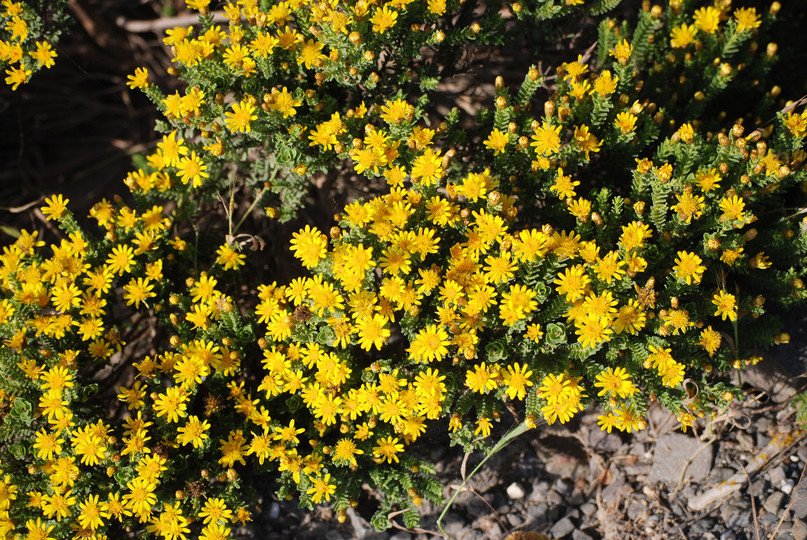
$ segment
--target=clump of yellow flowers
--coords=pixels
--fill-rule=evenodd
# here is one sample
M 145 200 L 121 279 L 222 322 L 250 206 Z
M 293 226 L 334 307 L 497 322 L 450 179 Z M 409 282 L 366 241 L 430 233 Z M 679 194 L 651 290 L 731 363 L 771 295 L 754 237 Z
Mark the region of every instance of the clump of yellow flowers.
M 444 494 L 424 445 L 459 444 L 468 450 L 489 445 L 498 426 L 567 423 L 588 406 L 597 407 L 602 430 L 644 430 L 647 404 L 657 400 L 674 412 L 685 430 L 703 415 L 715 415 L 738 395 L 726 374 L 759 361 L 758 349 L 788 340 L 766 313 L 766 302 L 787 306 L 805 299 L 806 221 L 802 218 L 807 113 L 790 103 L 776 111 L 775 91 L 749 96 L 774 119 L 751 128 L 753 117 L 729 124 L 717 109 L 720 97 L 765 74 L 775 60 L 776 46 L 758 47 L 780 8 L 776 1 L 766 13 L 725 3 L 695 7 L 645 5 L 633 22 L 601 19 L 598 50 L 562 63 L 552 74 L 531 66 L 517 85 L 496 77 L 474 117 L 440 106 L 448 52 L 477 39 L 489 47 L 517 36 L 504 20 L 563 23 L 588 8 L 579 2 L 510 4 L 493 13 L 472 2 L 241 2 L 222 5 L 228 25 L 215 25 L 208 1 L 187 1 L 201 13 L 199 26 L 171 29 L 165 39 L 188 90 L 165 96 L 139 68 L 129 84 L 144 89 L 166 115 L 156 148 L 125 180 L 136 204 L 104 199 L 90 209 L 91 227 L 81 227 L 61 194 L 49 197 L 41 210 L 64 234 L 50 243 L 25 229 L 0 255 L 0 531 L 9 538 L 116 538 L 131 530 L 155 538 L 231 539 L 235 526 L 251 519 L 248 496 L 269 479 L 279 482 L 278 497 L 298 497 L 301 505 L 332 504 L 341 520 L 368 485 L 380 501 L 372 525 L 386 529 L 392 512 L 402 510 L 405 525 L 415 527 L 423 498 L 439 503 Z M 291 218 L 309 190 L 313 174 L 333 174 L 373 194 L 346 202 L 326 232 L 308 223 L 292 234 L 288 247 L 300 265 L 288 282 L 258 283 L 264 261 L 256 235 L 275 217 Z M 228 210 L 217 224 L 211 205 L 223 203 Z M 240 221 L 233 209 L 248 207 Z
M 53 67 L 57 54 L 52 46 L 66 23 L 65 9 L 67 5 L 67 0 L 59 0 L 48 2 L 41 0 L 29 2 L 4 0 L 0 4 L 0 68 L 4 73 L 4 82 L 14 90 L 29 80 L 33 73 L 43 68 Z

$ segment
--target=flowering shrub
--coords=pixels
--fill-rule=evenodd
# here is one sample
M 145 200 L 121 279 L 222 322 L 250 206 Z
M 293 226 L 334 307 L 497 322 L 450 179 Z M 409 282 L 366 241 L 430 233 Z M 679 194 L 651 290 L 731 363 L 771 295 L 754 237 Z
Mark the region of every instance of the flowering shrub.
M 0 68 L 5 68 L 5 83 L 15 89 L 28 81 L 33 73 L 44 67 L 51 68 L 57 55 L 52 46 L 68 22 L 64 11 L 68 0 L 21 2 L 15 2 L 11 0 L 3 0 L 0 15 Z
M 489 46 L 508 45 L 541 20 L 605 12 L 608 5 L 512 4 L 502 11 L 469 2 L 396 2 L 380 5 L 360 1 L 341 5 L 295 2 L 226 4 L 227 29 L 216 27 L 204 1 L 187 3 L 201 12 L 201 28 L 174 28 L 165 40 L 175 53 L 175 73 L 189 83 L 186 93 L 164 96 L 140 68 L 130 78 L 166 113 L 156 151 L 125 179 L 136 204 L 102 199 L 89 212 L 97 227 L 82 229 L 61 194 L 48 198 L 42 211 L 65 235 L 47 247 L 36 232 L 22 231 L 0 258 L 0 316 L 2 387 L 0 526 L 4 533 L 59 538 L 120 537 L 126 530 L 164 538 L 229 538 L 235 523 L 248 521 L 257 481 L 277 480 L 279 497 L 298 497 L 302 507 L 332 503 L 340 519 L 368 485 L 380 501 L 372 524 L 383 530 L 397 508 L 407 526 L 415 526 L 423 497 L 439 504 L 444 494 L 421 447 L 425 439 L 485 449 L 497 425 L 567 422 L 588 405 L 599 407 L 602 430 L 641 431 L 649 402 L 658 401 L 675 413 L 684 431 L 701 416 L 715 415 L 738 395 L 726 374 L 760 360 L 760 349 L 788 339 L 765 312 L 767 301 L 786 306 L 802 300 L 807 223 L 802 214 L 807 111 L 774 110 L 776 95 L 760 83 L 776 58 L 776 46 L 759 42 L 774 26 L 778 2 L 764 15 L 752 8 L 645 6 L 634 23 L 601 20 L 598 47 L 549 74 L 530 66 L 519 85 L 493 80 L 493 94 L 472 120 L 454 108 L 442 117 L 436 104 L 457 52 L 475 39 Z M 305 270 L 287 283 L 257 283 L 249 278 L 260 265 L 257 238 L 242 231 L 276 217 L 291 218 L 302 203 L 314 171 L 338 173 L 378 194 L 346 204 L 327 234 L 307 224 L 293 236 L 289 248 Z M 753 117 L 729 125 L 714 104 L 728 90 L 758 107 L 749 114 L 772 120 L 747 129 Z M 229 209 L 223 224 L 204 216 L 218 199 Z M 247 214 L 237 220 L 234 199 L 246 195 Z M 551 91 L 541 106 L 536 95 L 544 84 Z

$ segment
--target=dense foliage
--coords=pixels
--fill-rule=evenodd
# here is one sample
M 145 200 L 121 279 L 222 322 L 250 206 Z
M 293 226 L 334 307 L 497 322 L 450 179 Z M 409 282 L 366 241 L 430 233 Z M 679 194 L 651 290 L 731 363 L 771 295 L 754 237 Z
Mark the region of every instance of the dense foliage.
M 658 401 L 675 413 L 684 431 L 703 415 L 716 415 L 739 395 L 726 374 L 759 361 L 761 349 L 789 339 L 766 312 L 770 302 L 784 307 L 804 299 L 807 220 L 803 219 L 807 112 L 777 102 L 780 90 L 765 79 L 776 58 L 777 1 L 764 14 L 754 8 L 675 1 L 608 18 L 618 2 L 527 2 L 506 4 L 445 0 L 374 2 L 247 1 L 223 5 L 227 26 L 218 25 L 205 0 L 186 2 L 201 13 L 198 26 L 168 30 L 165 41 L 175 56 L 171 73 L 187 83 L 186 91 L 165 96 L 142 68 L 129 77 L 164 113 L 158 145 L 125 179 L 134 202 L 100 200 L 91 210 L 92 227 L 81 227 L 62 195 L 52 195 L 41 210 L 65 235 L 49 245 L 24 229 L 0 258 L 0 387 L 2 391 L 0 528 L 8 537 L 95 538 L 132 534 L 170 538 L 229 538 L 234 523 L 248 521 L 257 480 L 276 479 L 280 497 L 298 497 L 302 506 L 331 503 L 341 518 L 368 485 L 380 501 L 373 525 L 386 529 L 390 512 L 402 509 L 405 524 L 415 526 L 423 497 L 439 503 L 445 495 L 420 444 L 461 444 L 466 450 L 489 447 L 496 425 L 567 422 L 588 405 L 599 407 L 602 430 L 641 431 L 649 402 Z M 349 202 L 326 233 L 307 225 L 294 235 L 289 247 L 304 269 L 289 283 L 259 283 L 261 223 L 296 216 L 314 179 L 332 175 L 376 195 Z M 487 52 L 515 50 L 534 32 L 544 44 L 579 24 L 584 16 L 599 41 L 584 54 L 542 74 L 540 49 L 525 53 L 532 64 L 515 83 L 491 75 L 491 95 L 470 114 L 448 84 Z M 721 109 L 728 95 L 744 110 L 735 123 Z M 6 15 L 25 8 L 5 0 Z M 13 21 L 5 29 L 24 42 Z

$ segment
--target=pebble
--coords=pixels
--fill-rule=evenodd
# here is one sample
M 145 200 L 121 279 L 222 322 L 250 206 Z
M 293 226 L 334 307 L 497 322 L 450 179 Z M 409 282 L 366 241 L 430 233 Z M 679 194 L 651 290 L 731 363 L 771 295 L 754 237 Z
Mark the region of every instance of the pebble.
M 630 502 L 627 510 L 627 514 L 629 518 L 633 521 L 638 521 L 640 517 L 646 510 L 646 504 L 635 499 Z
M 545 499 L 548 504 L 553 506 L 563 504 L 563 498 L 558 492 L 554 490 L 550 490 L 546 495 Z
M 575 524 L 567 517 L 565 517 L 559 521 L 551 528 L 549 532 L 552 537 L 557 538 L 561 538 L 572 533 L 575 529 Z
M 791 510 L 794 517 L 802 520 L 807 517 L 807 493 L 803 492 L 805 491 L 801 489 L 794 495 L 794 499 L 791 506 Z
M 786 479 L 779 485 L 779 489 L 784 493 L 789 495 L 792 491 L 795 485 L 794 481 L 790 479 Z
M 572 536 L 572 540 L 593 540 L 592 536 L 591 536 L 583 531 L 578 529 L 577 529 L 573 531 Z
M 793 523 L 791 533 L 793 540 L 807 540 L 807 525 L 801 519 L 797 518 L 793 520 Z
M 736 538 L 733 532 L 729 531 L 724 531 L 719 538 L 721 540 L 736 540 Z
M 558 479 L 555 484 L 554 488 L 557 493 L 566 498 L 571 492 L 572 488 L 572 484 L 562 479 Z
M 595 504 L 587 502 L 582 505 L 581 505 L 580 509 L 584 516 L 590 516 L 594 514 L 597 510 L 597 508 Z
M 775 491 L 767 497 L 763 504 L 764 509 L 771 514 L 777 514 L 782 506 L 783 501 L 786 495 L 780 491 Z
M 777 486 L 781 484 L 786 478 L 784 467 L 778 466 L 769 471 L 768 474 L 770 481 L 772 485 Z
M 524 498 L 525 494 L 524 489 L 516 482 L 512 482 L 506 489 L 507 494 L 510 499 L 517 500 Z

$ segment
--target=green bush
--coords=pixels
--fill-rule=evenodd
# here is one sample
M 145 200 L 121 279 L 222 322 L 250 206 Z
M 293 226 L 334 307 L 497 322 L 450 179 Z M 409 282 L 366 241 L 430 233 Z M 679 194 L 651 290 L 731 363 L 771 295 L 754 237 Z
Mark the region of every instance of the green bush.
M 340 519 L 368 485 L 380 500 L 372 525 L 385 529 L 394 510 L 413 528 L 423 497 L 440 504 L 444 490 L 418 448 L 424 439 L 489 450 L 496 426 L 567 422 L 588 405 L 599 407 L 602 430 L 641 431 L 649 402 L 658 401 L 675 413 L 684 431 L 703 415 L 715 415 L 740 395 L 727 374 L 759 361 L 758 350 L 789 339 L 765 310 L 770 302 L 786 307 L 804 299 L 805 230 L 803 186 L 807 113 L 777 104 L 779 89 L 765 90 L 778 48 L 766 38 L 777 31 L 778 2 L 768 12 L 676 1 L 667 8 L 647 5 L 624 21 L 604 17 L 618 2 L 493 4 L 447 1 L 371 3 L 245 2 L 223 6 L 229 25 L 218 27 L 206 1 L 187 2 L 201 13 L 199 27 L 171 29 L 164 40 L 175 56 L 171 73 L 187 83 L 186 91 L 165 96 L 140 68 L 129 79 L 162 109 L 161 141 L 125 179 L 135 203 L 101 200 L 89 212 L 97 227 L 81 227 L 61 194 L 48 199 L 42 211 L 65 235 L 51 246 L 25 230 L 3 252 L 0 269 L 0 387 L 2 391 L 0 526 L 4 533 L 58 538 L 132 534 L 170 538 L 228 538 L 234 523 L 248 520 L 258 481 L 277 480 L 279 497 L 298 498 L 301 506 L 332 503 Z M 293 236 L 289 248 L 305 270 L 287 283 L 258 283 L 263 259 L 258 235 L 274 219 L 292 219 L 322 176 L 375 195 L 346 204 L 327 234 L 307 225 Z M 598 44 L 548 74 L 538 69 L 544 51 L 527 48 L 529 66 L 519 84 L 490 80 L 492 95 L 470 117 L 450 79 L 472 72 L 472 58 L 565 38 L 584 16 Z M 734 124 L 719 109 L 729 95 L 744 111 Z

